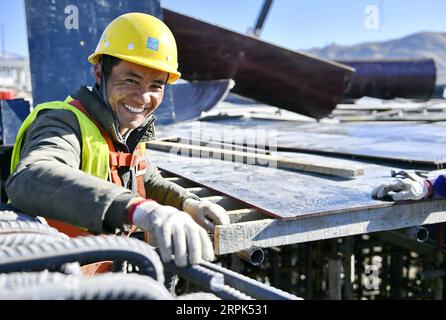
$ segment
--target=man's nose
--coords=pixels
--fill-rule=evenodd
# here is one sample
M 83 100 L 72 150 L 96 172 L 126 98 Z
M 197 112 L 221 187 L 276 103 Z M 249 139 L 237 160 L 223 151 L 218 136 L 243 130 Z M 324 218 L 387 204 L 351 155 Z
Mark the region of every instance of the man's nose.
M 136 94 L 136 102 L 141 105 L 145 105 L 150 104 L 153 102 L 154 97 L 152 92 L 143 91 Z
M 155 97 L 154 98 L 154 93 L 152 92 L 145 92 L 145 94 L 144 92 L 142 96 L 143 98 L 144 104 L 151 104 L 153 101 Z

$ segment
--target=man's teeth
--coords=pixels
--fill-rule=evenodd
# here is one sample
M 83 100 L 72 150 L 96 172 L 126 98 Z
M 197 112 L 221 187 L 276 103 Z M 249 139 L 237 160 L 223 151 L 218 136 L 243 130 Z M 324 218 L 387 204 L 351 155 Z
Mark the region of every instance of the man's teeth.
M 135 108 L 128 105 L 124 104 L 124 107 L 129 111 L 133 113 L 143 113 L 145 109 L 143 108 Z

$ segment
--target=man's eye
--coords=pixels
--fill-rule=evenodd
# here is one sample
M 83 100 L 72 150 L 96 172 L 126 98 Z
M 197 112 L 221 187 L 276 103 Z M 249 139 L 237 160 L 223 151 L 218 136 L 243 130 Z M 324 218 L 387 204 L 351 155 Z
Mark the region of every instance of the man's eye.
M 126 82 L 132 84 L 138 84 L 138 82 L 136 80 L 132 79 L 126 79 Z
M 162 89 L 165 87 L 162 85 L 158 84 L 155 84 L 151 85 L 152 88 L 157 89 Z

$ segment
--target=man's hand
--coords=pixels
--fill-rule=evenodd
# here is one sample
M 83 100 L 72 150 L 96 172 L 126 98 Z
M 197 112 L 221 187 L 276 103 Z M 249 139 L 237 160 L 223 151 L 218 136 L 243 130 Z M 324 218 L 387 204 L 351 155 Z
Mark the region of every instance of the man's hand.
M 383 199 L 384 197 L 389 196 L 395 201 L 412 200 L 419 200 L 424 198 L 428 196 L 431 191 L 429 187 L 429 183 L 421 178 L 415 178 L 411 176 L 410 178 L 396 179 L 386 184 L 383 184 L 376 188 L 372 192 L 372 196 L 379 199 Z
M 183 210 L 189 214 L 200 226 L 204 227 L 207 231 L 213 232 L 215 225 L 225 225 L 230 223 L 229 216 L 224 208 L 214 203 L 207 201 L 200 201 L 190 198 L 183 201 Z
M 175 262 L 177 266 L 181 267 L 188 266 L 188 260 L 190 264 L 198 264 L 204 260 L 212 261 L 214 258 L 214 253 L 211 241 L 206 231 L 193 221 L 187 213 L 180 211 L 173 207 L 160 205 L 154 201 L 147 200 L 139 204 L 133 205 L 129 212 L 133 213 L 130 218 L 131 223 L 152 234 L 155 234 L 159 246 L 161 257 L 164 262 L 169 262 L 174 254 Z

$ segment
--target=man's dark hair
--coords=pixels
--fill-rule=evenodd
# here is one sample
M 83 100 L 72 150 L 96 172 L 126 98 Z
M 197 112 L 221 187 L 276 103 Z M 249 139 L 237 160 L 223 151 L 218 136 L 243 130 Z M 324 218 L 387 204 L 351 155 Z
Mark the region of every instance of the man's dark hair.
M 121 61 L 122 60 L 113 56 L 107 55 L 102 55 L 102 59 L 101 61 L 102 65 L 102 69 L 103 77 L 105 77 L 105 81 L 108 82 L 112 70 L 114 66 L 118 65 Z M 167 85 L 168 81 L 170 74 L 169 73 L 166 82 Z
M 108 81 L 111 74 L 112 68 L 120 63 L 121 59 L 108 55 L 102 55 L 102 62 L 101 60 L 102 66 L 102 72 L 104 75 L 106 81 Z
M 119 64 L 121 60 L 121 59 L 108 55 L 102 55 L 100 63 L 101 63 L 101 69 L 102 73 L 101 78 L 101 84 L 94 87 L 98 90 L 98 94 L 104 103 L 109 108 L 106 89 L 106 85 L 110 77 L 113 67 Z

